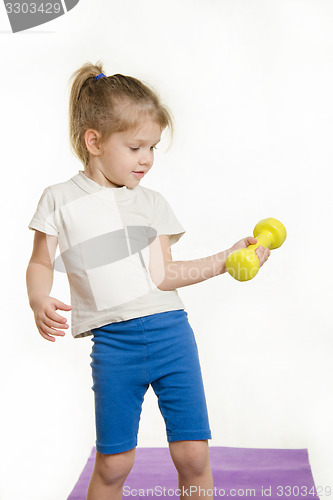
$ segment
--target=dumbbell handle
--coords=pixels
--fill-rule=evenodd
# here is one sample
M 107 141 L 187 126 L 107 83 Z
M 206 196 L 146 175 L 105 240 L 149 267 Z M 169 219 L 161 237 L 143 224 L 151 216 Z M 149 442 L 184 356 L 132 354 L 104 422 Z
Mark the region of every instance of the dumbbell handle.
M 272 237 L 273 237 L 271 233 L 267 231 L 263 231 L 256 237 L 257 241 L 257 243 L 256 244 L 252 244 L 246 247 L 247 249 L 254 250 L 260 246 L 262 246 L 265 248 L 271 248 L 272 242 Z

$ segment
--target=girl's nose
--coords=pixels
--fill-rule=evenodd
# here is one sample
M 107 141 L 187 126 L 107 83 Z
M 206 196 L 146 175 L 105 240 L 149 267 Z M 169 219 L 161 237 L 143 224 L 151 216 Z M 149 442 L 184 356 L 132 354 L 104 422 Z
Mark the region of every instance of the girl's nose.
M 141 165 L 152 165 L 154 157 L 153 156 L 153 151 L 143 151 L 139 161 L 140 166 Z

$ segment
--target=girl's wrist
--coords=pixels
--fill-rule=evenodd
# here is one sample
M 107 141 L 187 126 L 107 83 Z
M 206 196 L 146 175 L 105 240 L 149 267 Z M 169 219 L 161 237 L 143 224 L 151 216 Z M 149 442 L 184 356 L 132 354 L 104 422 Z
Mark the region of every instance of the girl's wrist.
M 226 261 L 228 257 L 232 252 L 233 251 L 232 248 L 231 248 L 216 254 L 218 265 L 218 271 L 217 273 L 218 275 L 223 274 L 226 272 Z
M 46 295 L 38 295 L 30 298 L 29 303 L 32 310 L 35 311 L 36 309 L 43 300 L 49 296 Z

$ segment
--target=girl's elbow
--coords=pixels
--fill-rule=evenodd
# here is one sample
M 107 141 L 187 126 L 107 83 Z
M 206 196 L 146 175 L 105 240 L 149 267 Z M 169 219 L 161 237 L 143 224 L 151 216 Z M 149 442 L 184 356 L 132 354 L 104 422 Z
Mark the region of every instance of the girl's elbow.
M 169 290 L 167 286 L 166 280 L 164 279 L 154 279 L 152 280 L 154 284 L 159 290 L 163 291 L 167 291 Z
M 168 288 L 166 283 L 164 282 L 162 282 L 156 285 L 159 290 L 164 291 L 169 291 L 170 289 Z
M 168 290 L 165 269 L 161 270 L 161 268 L 154 269 L 150 268 L 149 271 L 150 277 L 155 286 L 160 290 L 164 291 Z

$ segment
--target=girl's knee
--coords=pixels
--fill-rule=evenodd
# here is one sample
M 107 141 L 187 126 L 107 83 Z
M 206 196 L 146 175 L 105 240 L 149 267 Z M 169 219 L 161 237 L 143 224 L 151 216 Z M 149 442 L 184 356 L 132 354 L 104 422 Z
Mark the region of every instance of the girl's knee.
M 169 445 L 171 457 L 178 472 L 187 476 L 199 476 L 210 470 L 209 451 L 208 440 L 199 440 L 197 441 L 178 441 L 170 442 Z
M 123 484 L 134 464 L 135 452 L 136 447 L 132 449 L 121 453 L 113 454 L 103 454 L 96 451 L 95 466 L 96 473 L 97 473 L 105 484 Z

